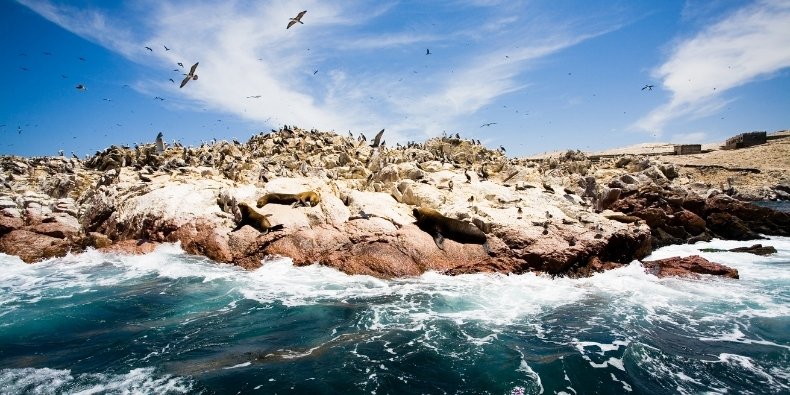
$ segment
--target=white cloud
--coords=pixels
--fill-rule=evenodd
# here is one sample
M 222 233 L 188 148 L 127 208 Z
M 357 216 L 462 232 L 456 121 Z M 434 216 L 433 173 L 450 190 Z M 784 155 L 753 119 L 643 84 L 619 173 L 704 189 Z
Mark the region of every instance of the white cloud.
M 773 73 L 790 66 L 790 2 L 779 0 L 766 0 L 744 7 L 698 33 L 693 37 L 677 44 L 668 60 L 654 71 L 654 78 L 662 80 L 662 87 L 670 92 L 670 100 L 636 122 L 635 128 L 651 132 L 660 132 L 667 123 L 677 118 L 706 116 L 716 112 L 727 103 L 720 96 L 728 90 L 762 78 L 769 78 Z
M 46 1 L 22 0 L 23 4 L 55 23 L 147 67 L 150 71 L 143 80 L 133 84 L 140 91 L 161 96 L 167 94 L 177 106 L 196 105 L 230 113 L 263 124 L 268 120 L 274 125 L 284 123 L 325 130 L 375 130 L 386 126 L 390 142 L 433 135 L 458 127 L 464 119 L 498 98 L 528 86 L 521 76 L 536 60 L 605 32 L 579 33 L 567 24 L 546 23 L 542 29 L 532 22 L 520 29 L 517 17 L 496 13 L 467 28 L 444 33 L 413 32 L 414 26 L 393 27 L 393 32 L 385 36 L 371 27 L 392 7 L 392 3 L 366 8 L 343 2 L 302 1 L 296 6 L 288 2 L 190 2 L 188 6 L 164 2 L 152 2 L 121 15 L 54 5 Z M 448 55 L 429 68 L 422 63 L 434 59 L 424 55 L 403 65 L 380 64 L 374 67 L 358 66 L 371 54 L 389 55 L 393 48 L 439 42 L 457 56 Z M 197 72 L 199 78 L 181 90 L 168 81 L 179 61 L 188 67 L 196 61 L 200 62 Z M 285 30 L 288 19 L 304 8 L 308 10 L 301 24 Z M 461 37 L 486 44 L 465 47 Z M 452 68 L 437 66 L 442 62 L 452 62 Z M 366 49 L 367 54 L 356 54 L 358 48 Z M 320 68 L 319 77 L 313 75 L 313 68 Z M 513 42 L 532 44 L 514 47 Z M 145 45 L 154 48 L 153 52 L 144 50 Z M 260 99 L 247 99 L 254 95 L 261 95 Z M 162 45 L 172 49 L 164 52 Z

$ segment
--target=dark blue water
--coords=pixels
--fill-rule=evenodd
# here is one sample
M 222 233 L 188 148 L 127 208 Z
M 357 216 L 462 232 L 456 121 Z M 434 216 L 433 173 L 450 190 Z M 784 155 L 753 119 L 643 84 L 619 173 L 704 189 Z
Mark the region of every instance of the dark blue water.
M 738 268 L 742 279 L 658 279 L 645 273 L 638 264 L 583 279 L 552 279 L 540 276 L 471 275 L 451 277 L 430 273 L 418 278 L 388 281 L 362 276 L 349 276 L 321 266 L 294 268 L 287 260 L 269 261 L 261 269 L 249 272 L 183 254 L 176 246 L 165 246 L 146 256 L 127 257 L 93 252 L 28 266 L 14 257 L 0 255 L 0 393 L 267 393 L 463 393 L 467 394 L 700 393 L 790 393 L 790 238 L 776 238 L 766 242 L 781 251 L 772 258 L 733 253 L 701 253 L 704 257 Z M 698 248 L 730 248 L 751 243 L 717 241 L 689 246 L 675 246 L 657 251 L 652 258 L 699 253 Z
M 774 210 L 786 212 L 790 212 L 790 201 L 757 201 L 752 203 L 759 206 L 766 207 L 770 208 Z

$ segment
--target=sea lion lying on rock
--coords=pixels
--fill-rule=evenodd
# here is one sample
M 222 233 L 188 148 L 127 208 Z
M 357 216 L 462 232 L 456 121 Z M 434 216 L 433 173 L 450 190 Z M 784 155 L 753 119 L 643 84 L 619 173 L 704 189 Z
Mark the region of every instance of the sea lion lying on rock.
M 257 207 L 259 208 L 269 203 L 282 204 L 291 204 L 293 207 L 304 206 L 308 207 L 315 206 L 321 201 L 319 194 L 313 191 L 308 191 L 296 194 L 272 193 L 267 194 L 257 200 Z
M 419 228 L 433 236 L 435 243 L 440 250 L 444 250 L 443 243 L 445 237 L 460 243 L 482 244 L 487 254 L 491 253 L 488 243 L 486 234 L 480 229 L 471 223 L 462 221 L 444 216 L 437 211 L 429 208 L 422 207 L 413 209 L 413 214 L 416 219 L 416 223 Z
M 231 231 L 236 231 L 240 229 L 245 225 L 249 225 L 263 233 L 267 233 L 270 231 L 278 230 L 283 228 L 282 224 L 272 226 L 266 217 L 268 216 L 259 213 L 249 206 L 247 203 L 242 202 L 237 205 L 241 214 L 241 218 L 236 227 Z

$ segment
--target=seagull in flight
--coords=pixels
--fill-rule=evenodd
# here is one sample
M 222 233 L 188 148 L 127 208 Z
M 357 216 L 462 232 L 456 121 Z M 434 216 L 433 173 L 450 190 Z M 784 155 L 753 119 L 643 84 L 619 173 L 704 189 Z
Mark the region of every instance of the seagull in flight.
M 178 61 L 177 65 L 183 68 L 184 67 L 183 63 L 179 62 Z
M 190 79 L 197 80 L 199 76 L 195 74 L 196 69 L 199 63 L 200 62 L 196 62 L 191 68 L 190 71 L 182 81 L 180 87 L 181 88 L 183 88 L 187 83 Z
M 654 86 L 655 85 L 646 85 L 640 90 L 644 90 L 643 91 L 647 89 L 647 90 L 652 91 L 652 90 Z
M 83 84 L 79 84 L 74 87 L 78 90 L 82 91 L 86 91 L 87 89 Z
M 305 15 L 307 11 L 305 10 L 300 12 L 299 12 L 296 17 L 292 18 L 290 18 L 290 22 L 288 24 L 286 29 L 288 29 L 298 22 L 298 23 L 303 24 L 301 20 L 301 18 Z
M 145 46 L 145 50 L 146 49 L 152 52 L 153 51 L 151 47 Z
M 497 122 L 493 122 L 491 123 L 486 123 L 480 126 L 480 128 L 490 126 L 497 124 Z
M 163 46 L 167 52 L 168 51 L 170 50 L 170 49 L 164 45 Z
M 430 49 L 426 49 L 426 55 L 430 55 L 431 54 Z

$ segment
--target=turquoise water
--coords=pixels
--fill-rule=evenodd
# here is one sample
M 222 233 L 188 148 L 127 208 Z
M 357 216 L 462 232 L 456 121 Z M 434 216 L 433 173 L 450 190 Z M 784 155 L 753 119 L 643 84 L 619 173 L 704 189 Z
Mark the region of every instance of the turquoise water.
M 272 260 L 256 271 L 246 271 L 184 254 L 176 245 L 166 245 L 145 256 L 122 256 L 92 252 L 27 266 L 16 258 L 0 254 L 0 394 L 76 393 L 85 394 L 124 393 L 376 393 L 550 394 L 621 393 L 790 393 L 790 237 L 759 241 L 776 247 L 780 253 L 767 257 L 725 252 L 699 253 L 699 248 L 730 248 L 754 243 L 721 241 L 663 248 L 650 258 L 697 254 L 739 269 L 741 278 L 660 279 L 644 273 L 638 263 L 584 279 L 557 279 L 531 274 L 506 276 L 485 274 L 451 277 L 428 273 L 420 277 L 387 281 L 364 276 L 349 276 L 323 266 L 293 267 L 287 259 Z

